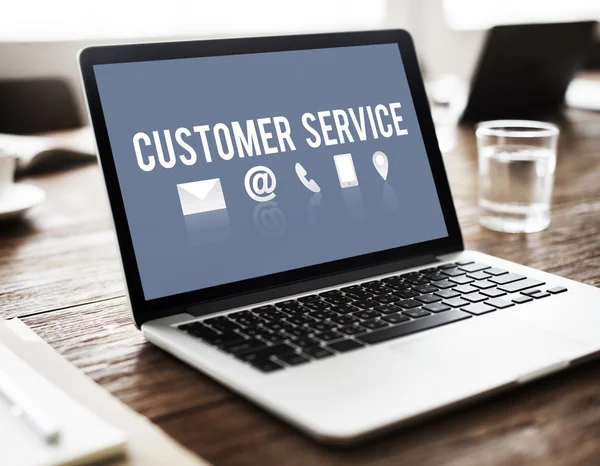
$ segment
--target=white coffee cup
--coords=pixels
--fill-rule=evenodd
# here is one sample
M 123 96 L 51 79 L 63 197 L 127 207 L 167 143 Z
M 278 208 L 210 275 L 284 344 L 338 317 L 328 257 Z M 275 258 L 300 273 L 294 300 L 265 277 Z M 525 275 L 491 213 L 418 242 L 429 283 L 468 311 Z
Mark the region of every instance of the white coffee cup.
M 14 183 L 14 175 L 16 167 L 16 161 L 14 157 L 5 152 L 0 149 L 0 200 L 6 195 L 9 190 L 10 186 Z

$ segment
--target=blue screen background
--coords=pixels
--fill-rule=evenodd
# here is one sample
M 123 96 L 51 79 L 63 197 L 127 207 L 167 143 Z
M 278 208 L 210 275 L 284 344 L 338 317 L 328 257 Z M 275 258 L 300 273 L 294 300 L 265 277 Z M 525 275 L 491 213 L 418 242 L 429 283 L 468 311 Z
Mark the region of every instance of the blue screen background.
M 447 232 L 398 47 L 394 44 L 103 65 L 94 68 L 145 297 L 152 299 L 444 237 Z M 213 161 L 206 164 L 198 135 L 189 138 L 198 153 L 198 162 L 191 167 L 178 162 L 171 170 L 158 166 L 152 172 L 142 172 L 137 163 L 131 139 L 136 132 L 170 129 L 226 123 L 282 115 L 288 118 L 297 150 L 277 154 L 222 160 L 217 154 L 213 138 L 209 136 Z M 308 134 L 301 124 L 302 113 L 392 103 L 401 102 L 402 126 L 409 134 L 312 149 L 305 141 Z M 228 209 L 183 217 L 176 184 L 220 177 Z M 258 164 L 270 168 L 277 178 L 276 197 L 270 202 L 256 202 L 248 196 L 244 187 L 245 172 Z M 359 183 L 357 187 L 341 189 L 332 156 L 351 152 Z M 317 196 L 302 185 L 294 170 L 299 161 L 322 189 Z M 386 183 L 375 169 L 371 158 L 376 150 L 385 152 L 390 167 Z

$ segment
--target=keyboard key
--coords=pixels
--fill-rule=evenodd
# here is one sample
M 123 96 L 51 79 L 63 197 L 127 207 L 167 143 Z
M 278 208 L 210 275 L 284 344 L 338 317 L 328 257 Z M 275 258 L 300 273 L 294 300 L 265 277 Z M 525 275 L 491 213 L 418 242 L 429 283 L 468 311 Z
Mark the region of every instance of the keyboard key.
M 470 278 L 465 275 L 461 275 L 463 276 L 451 277 L 450 280 L 451 281 L 459 285 L 463 284 L 467 284 L 473 282 L 474 280 Z
M 295 317 L 304 315 L 308 313 L 309 309 L 303 307 L 300 307 L 296 308 L 283 308 L 282 311 L 283 312 L 289 316 Z
M 316 321 L 315 320 L 308 316 L 304 315 L 299 315 L 301 316 L 287 318 L 286 321 L 292 324 L 296 325 L 301 326 L 305 324 L 313 323 Z
M 231 344 L 222 346 L 222 349 L 225 351 L 233 354 L 238 353 L 251 351 L 263 348 L 267 346 L 264 342 L 259 340 L 255 338 L 245 340 Z
M 376 286 L 374 285 L 364 286 L 366 290 L 374 294 L 384 294 L 391 290 L 387 288 L 382 284 L 381 283 Z
M 496 288 L 490 288 L 492 289 L 481 290 L 481 293 L 489 297 L 495 298 L 497 297 L 506 295 L 506 293 Z
M 445 290 L 440 290 L 434 293 L 434 294 L 443 298 L 444 299 L 448 299 L 460 296 L 460 293 L 457 292 L 452 289 L 443 289 Z
M 419 318 L 427 316 L 431 314 L 431 313 L 423 309 L 414 309 L 410 310 L 402 311 L 404 312 L 402 313 L 413 318 Z
M 251 318 L 249 319 L 255 318 L 254 314 L 252 314 L 252 312 L 245 310 L 247 311 L 239 311 L 228 315 L 229 318 L 235 321 L 237 321 L 240 319 L 246 319 Z
M 380 305 L 379 304 L 379 303 L 371 299 L 365 299 L 361 300 L 353 301 L 352 305 L 357 307 L 361 309 L 370 309 Z
M 317 322 L 309 324 L 309 327 L 314 330 L 318 332 L 322 332 L 327 331 L 334 330 L 338 327 L 333 323 L 329 322 L 324 321 L 326 322 Z
M 268 373 L 283 369 L 282 365 L 270 360 L 266 359 L 264 360 L 258 360 L 251 363 L 253 367 L 263 372 Z
M 372 280 L 367 282 L 361 283 L 361 286 L 366 287 L 377 287 L 381 285 L 381 282 L 378 280 Z
M 438 296 L 431 294 L 427 294 L 415 298 L 415 300 L 417 300 L 423 303 L 427 304 L 437 302 L 442 300 L 442 298 Z
M 434 286 L 430 285 L 420 285 L 422 286 L 417 286 L 412 289 L 416 291 L 423 294 L 427 294 L 432 293 L 438 290 L 438 288 Z
M 429 279 L 428 279 L 424 277 L 408 277 L 410 278 L 405 278 L 405 281 L 413 285 L 423 285 L 429 283 Z
M 455 277 L 465 275 L 465 273 L 463 270 L 456 268 L 449 268 L 451 269 L 446 269 L 442 271 L 443 274 L 451 277 Z
M 232 321 L 226 316 L 217 316 L 219 317 L 208 318 L 210 319 L 205 319 L 202 323 L 206 325 L 210 325 L 213 326 L 219 324 L 225 324 L 232 323 Z
M 241 360 L 247 362 L 259 361 L 267 359 L 272 356 L 283 354 L 296 352 L 295 348 L 285 343 L 283 343 L 256 350 L 249 351 L 249 352 L 238 353 L 236 357 Z
M 485 273 L 489 274 L 490 275 L 497 276 L 502 275 L 508 273 L 507 271 L 499 268 L 488 268 L 490 269 L 485 269 Z
M 464 296 L 463 297 L 464 299 L 474 303 L 484 301 L 490 298 L 480 293 L 472 293 Z
M 441 281 L 446 279 L 448 277 L 440 272 L 438 271 L 434 273 L 427 274 L 426 277 L 427 278 L 432 281 Z
M 483 280 L 488 278 L 490 276 L 484 271 L 477 271 L 479 272 L 475 272 L 467 274 L 470 278 L 472 278 L 476 280 Z
M 363 320 L 368 320 L 373 319 L 380 316 L 381 315 L 377 312 L 372 310 L 366 310 L 362 311 L 354 312 L 353 316 Z
M 356 341 L 352 340 L 343 340 L 338 342 L 332 343 L 328 345 L 328 348 L 332 348 L 339 352 L 346 352 L 354 350 L 360 348 L 364 347 L 364 345 Z
M 344 335 L 335 331 L 326 331 L 324 332 L 318 333 L 314 335 L 314 338 L 316 338 L 320 340 L 328 342 L 328 341 L 332 341 L 337 340 L 344 337 Z
M 289 335 L 298 338 L 302 338 L 307 337 L 313 333 L 315 332 L 312 329 L 304 327 L 297 327 L 292 329 L 291 329 L 286 332 Z
M 410 288 L 410 285 L 409 285 L 405 283 L 386 283 L 386 287 L 387 287 L 393 290 L 400 291 L 405 290 Z
M 254 317 L 250 318 L 239 318 L 235 320 L 237 324 L 238 324 L 243 327 L 255 327 L 261 324 L 263 322 L 257 317 Z
M 276 307 L 272 305 L 262 305 L 264 306 L 257 307 L 252 309 L 252 312 L 259 313 L 267 312 L 276 310 Z
M 186 325 L 187 333 L 197 338 L 210 342 L 214 340 L 219 337 L 219 333 L 203 325 L 198 323 Z
M 523 291 L 521 294 L 528 296 L 534 297 L 534 295 L 542 292 L 542 290 L 538 288 L 536 289 Z
M 402 307 L 403 308 L 408 309 L 412 308 L 419 307 L 422 305 L 420 302 L 414 300 L 408 299 L 405 300 L 397 301 L 397 305 Z
M 276 303 L 275 304 L 276 307 L 282 309 L 302 309 L 302 306 L 295 300 L 287 300 Z
M 550 296 L 550 293 L 549 293 L 545 291 L 544 292 L 538 293 L 533 296 L 535 299 L 539 299 Z
M 381 320 L 383 320 L 392 324 L 395 324 L 408 321 L 410 320 L 410 318 L 402 314 L 390 314 L 392 315 L 387 315 L 381 318 Z
M 360 323 L 361 326 L 371 330 L 387 327 L 389 324 L 383 321 L 374 319 L 372 320 L 368 320 Z
M 511 293 L 518 292 L 530 288 L 536 287 L 544 284 L 544 282 L 539 280 L 531 279 L 526 279 L 524 280 L 519 280 L 519 281 L 499 286 L 498 289 Z
M 488 289 L 493 288 L 497 285 L 496 284 L 488 280 L 480 280 L 471 284 L 471 285 L 480 289 Z
M 562 286 L 558 286 L 548 289 L 547 291 L 552 294 L 556 294 L 561 293 L 567 291 L 567 288 L 566 288 Z
M 322 311 L 330 308 L 331 304 L 327 303 L 326 301 L 318 300 L 308 302 L 304 303 L 304 306 L 312 310 L 318 311 Z
M 513 306 L 515 304 L 502 298 L 494 298 L 487 301 L 486 300 L 486 304 L 491 305 L 497 308 L 502 309 Z
M 197 323 L 193 322 L 190 323 L 181 325 L 180 324 L 177 328 L 180 330 L 185 332 L 186 331 L 191 328 L 193 328 L 194 325 L 197 325 Z
M 315 359 L 322 359 L 333 355 L 334 353 L 322 347 L 313 347 L 311 348 L 307 348 L 303 350 L 303 353 Z
M 422 274 L 432 273 L 436 271 L 437 271 L 437 267 L 432 267 L 424 269 L 418 271 Z
M 489 266 L 484 264 L 475 262 L 470 264 L 459 266 L 460 269 L 467 272 L 476 272 L 482 270 L 491 268 Z
M 472 317 L 464 312 L 456 310 L 451 310 L 442 313 L 429 316 L 413 321 L 404 323 L 376 331 L 356 337 L 360 341 L 370 344 L 374 344 L 386 341 L 444 325 L 460 321 Z
M 216 330 L 221 332 L 228 333 L 240 328 L 240 326 L 232 321 L 222 321 L 224 322 L 220 322 L 211 324 L 211 327 Z
M 451 309 L 451 307 L 442 303 L 433 303 L 422 307 L 426 310 L 428 311 L 436 313 L 445 311 Z
M 348 304 L 344 305 L 342 305 L 334 307 L 335 308 L 331 309 L 338 313 L 344 315 L 352 313 L 358 311 L 359 309 L 355 307 Z
M 313 295 L 304 296 L 297 299 L 299 302 L 304 303 L 312 301 L 315 301 L 320 299 L 318 295 L 315 294 L 311 294 Z
M 320 344 L 320 342 L 310 337 L 305 337 L 303 338 L 297 338 L 291 341 L 290 343 L 302 349 L 321 345 Z
M 502 275 L 495 277 L 490 277 L 489 280 L 490 281 L 494 283 L 502 285 L 505 284 L 525 279 L 527 277 L 514 273 L 510 273 Z
M 396 301 L 397 299 L 398 298 L 389 294 L 385 294 L 387 295 L 378 295 L 371 298 L 381 304 L 390 304 Z
M 341 291 L 345 293 L 348 292 L 361 291 L 362 289 L 360 285 L 350 285 L 352 286 L 348 286 L 341 288 Z
M 343 296 L 343 295 L 342 291 L 335 289 L 337 290 L 332 290 L 320 293 L 319 295 L 324 298 L 338 297 Z
M 325 310 L 323 311 L 316 311 L 310 312 L 310 314 L 309 315 L 315 319 L 320 320 L 324 320 L 329 319 L 333 317 L 339 316 L 340 315 L 330 310 Z
M 265 329 L 269 331 L 277 332 L 283 329 L 283 319 L 282 319 L 278 321 L 268 322 L 264 322 L 258 327 L 264 329 Z
M 247 327 L 238 330 L 236 331 L 243 333 L 243 335 L 247 336 L 248 337 L 253 337 L 257 336 L 260 332 L 259 331 L 256 327 Z
M 465 284 L 467 285 L 459 285 L 452 289 L 455 291 L 464 294 L 473 293 L 479 291 L 479 289 L 474 287 L 469 284 Z
M 361 290 L 352 291 L 346 293 L 346 296 L 352 299 L 357 300 L 370 298 L 374 294 L 372 293 L 371 293 L 361 289 Z
M 355 318 L 356 317 L 339 315 L 331 318 L 331 322 L 341 326 L 347 326 L 359 322 L 359 319 Z
M 296 366 L 305 363 L 309 362 L 310 361 L 306 358 L 298 354 L 292 353 L 288 353 L 290 354 L 285 354 L 277 356 L 277 359 L 291 366 Z
M 382 279 L 381 281 L 386 284 L 398 283 L 402 283 L 402 279 L 398 276 L 392 276 Z
M 330 303 L 331 305 L 336 306 L 350 303 L 352 300 L 351 298 L 344 296 L 337 296 L 335 297 L 328 297 L 324 298 L 326 302 Z
M 210 342 L 211 344 L 219 346 L 226 346 L 231 345 L 245 341 L 245 337 L 237 333 L 233 332 L 223 333 L 214 338 Z
M 451 288 L 456 286 L 456 283 L 454 283 L 446 279 L 446 280 L 432 282 L 432 285 L 436 286 L 437 288 L 444 289 Z
M 469 302 L 461 298 L 456 298 L 449 299 L 444 301 L 444 305 L 445 304 L 452 307 L 460 307 L 465 306 L 469 304 Z
M 379 306 L 374 308 L 373 310 L 377 311 L 383 314 L 390 314 L 399 312 L 403 309 L 398 306 L 392 305 L 382 305 L 384 306 Z
M 443 270 L 448 269 L 455 268 L 457 264 L 455 263 L 448 263 L 446 264 L 445 264 L 438 266 L 438 269 Z
M 361 327 L 354 325 L 352 326 L 343 327 L 337 330 L 340 332 L 346 335 L 354 335 L 362 333 L 365 333 L 367 330 Z
M 419 296 L 420 293 L 417 292 L 412 290 L 404 290 L 400 291 L 397 291 L 393 293 L 392 294 L 400 298 L 405 299 L 413 298 L 414 297 Z
M 260 338 L 270 343 L 279 343 L 286 340 L 287 338 L 288 337 L 284 334 L 276 333 L 266 333 L 259 335 Z
M 288 317 L 285 313 L 280 311 L 273 308 L 273 310 L 269 312 L 263 312 L 259 314 L 260 318 L 264 320 L 271 321 L 280 321 Z
M 480 315 L 491 312 L 496 310 L 496 308 L 487 304 L 483 302 L 475 303 L 467 306 L 463 306 L 461 309 L 471 314 Z
M 518 296 L 514 298 L 511 300 L 515 303 L 519 304 L 528 302 L 533 301 L 533 298 L 532 298 L 528 296 Z

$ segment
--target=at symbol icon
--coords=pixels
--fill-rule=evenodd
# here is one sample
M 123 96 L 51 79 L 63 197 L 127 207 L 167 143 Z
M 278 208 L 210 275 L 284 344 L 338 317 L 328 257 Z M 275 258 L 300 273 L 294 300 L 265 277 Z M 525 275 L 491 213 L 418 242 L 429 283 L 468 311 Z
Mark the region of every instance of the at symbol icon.
M 246 173 L 244 183 L 246 191 L 250 198 L 258 202 L 268 202 L 275 198 L 276 179 L 272 170 L 264 166 L 258 166 L 252 168 Z

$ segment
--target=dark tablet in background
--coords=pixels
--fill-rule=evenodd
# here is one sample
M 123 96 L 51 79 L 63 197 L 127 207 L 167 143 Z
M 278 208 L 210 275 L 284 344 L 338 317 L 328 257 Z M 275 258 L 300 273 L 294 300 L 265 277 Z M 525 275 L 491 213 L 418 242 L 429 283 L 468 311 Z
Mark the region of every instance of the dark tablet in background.
M 551 115 L 559 116 L 563 106 L 566 89 L 575 74 L 586 60 L 595 37 L 596 21 L 587 22 L 498 26 L 490 29 L 472 79 L 470 92 L 461 120 L 465 122 L 476 122 L 486 120 L 506 118 L 532 118 Z

